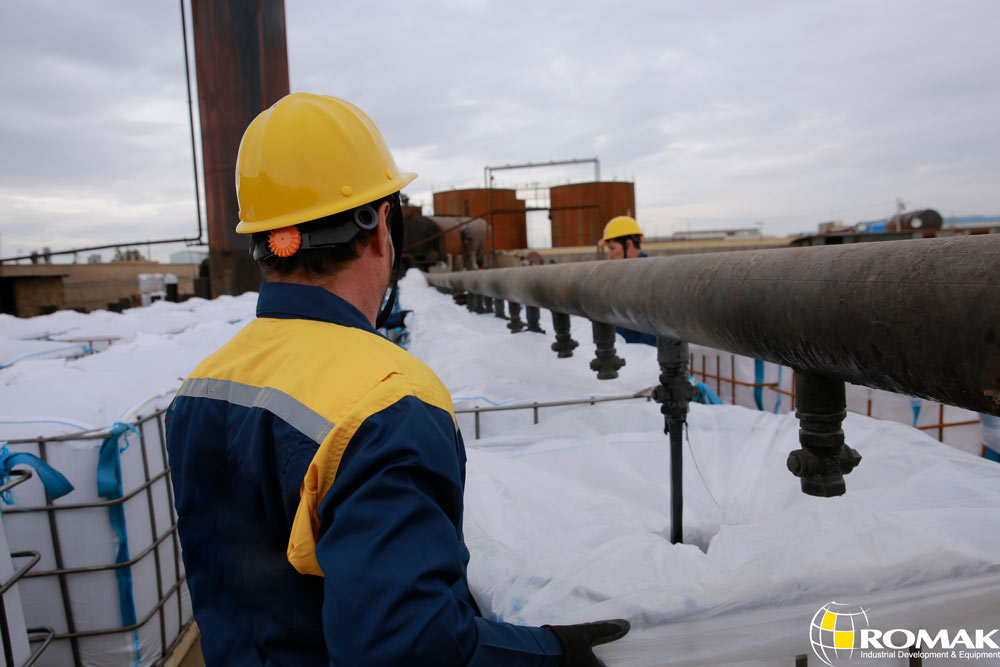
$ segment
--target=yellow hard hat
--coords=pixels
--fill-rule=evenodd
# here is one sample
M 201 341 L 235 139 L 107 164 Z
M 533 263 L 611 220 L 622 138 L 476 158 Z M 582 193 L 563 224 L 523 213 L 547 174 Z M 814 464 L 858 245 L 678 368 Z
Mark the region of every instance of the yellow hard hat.
M 601 245 L 607 245 L 608 241 L 624 236 L 628 236 L 635 235 L 642 236 L 641 230 L 637 222 L 634 218 L 627 216 L 618 216 L 613 218 L 605 225 L 602 238 L 600 242 Z
M 240 221 L 236 229 L 237 233 L 254 233 L 290 226 L 342 212 L 395 193 L 416 178 L 416 174 L 400 172 L 378 128 L 362 110 L 347 101 L 333 97 L 303 93 L 294 93 L 284 97 L 255 118 L 244 133 L 237 158 L 236 183 Z

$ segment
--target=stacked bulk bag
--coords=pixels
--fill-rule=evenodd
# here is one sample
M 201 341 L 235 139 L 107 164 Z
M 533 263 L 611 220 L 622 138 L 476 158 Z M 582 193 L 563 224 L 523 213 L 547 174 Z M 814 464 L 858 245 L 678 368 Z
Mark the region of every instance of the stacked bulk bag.
M 13 506 L 5 506 L 4 517 L 10 549 L 39 551 L 43 559 L 19 584 L 27 627 L 48 626 L 60 635 L 97 632 L 101 633 L 55 640 L 35 664 L 53 667 L 76 664 L 99 666 L 150 665 L 161 659 L 192 617 L 178 544 L 172 528 L 175 520 L 163 438 L 162 410 L 169 402 L 168 396 L 143 406 L 141 415 L 112 427 L 88 432 L 58 419 L 33 419 L 19 424 L 2 418 L 10 450 L 38 455 L 67 478 L 74 490 L 48 504 L 55 511 L 39 511 L 47 504 L 42 485 L 23 484 L 12 490 Z

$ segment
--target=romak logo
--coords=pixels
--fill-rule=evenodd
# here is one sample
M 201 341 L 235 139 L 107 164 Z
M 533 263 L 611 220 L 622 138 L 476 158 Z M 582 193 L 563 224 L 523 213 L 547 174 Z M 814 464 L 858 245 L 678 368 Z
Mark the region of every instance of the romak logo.
M 915 631 L 906 628 L 880 629 L 870 627 L 867 610 L 858 605 L 843 604 L 832 601 L 822 606 L 814 615 L 810 625 L 810 642 L 814 652 L 821 662 L 830 667 L 847 662 L 857 654 L 864 659 L 897 658 L 944 658 L 974 660 L 1000 658 L 1000 629 L 951 630 L 945 629 L 930 631 L 922 628 Z
M 810 640 L 814 653 L 826 665 L 833 667 L 833 660 L 843 657 L 850 659 L 859 644 L 861 630 L 868 629 L 869 623 L 866 610 L 857 605 L 842 604 L 832 601 L 820 607 L 813 617 L 810 629 Z

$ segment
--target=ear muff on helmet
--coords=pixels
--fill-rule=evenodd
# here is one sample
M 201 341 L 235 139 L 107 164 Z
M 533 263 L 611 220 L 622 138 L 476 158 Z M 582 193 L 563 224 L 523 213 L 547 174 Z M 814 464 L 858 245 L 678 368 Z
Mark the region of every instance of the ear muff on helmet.
M 334 246 L 350 242 L 359 232 L 373 229 L 378 223 L 378 213 L 371 204 L 365 204 L 345 213 L 298 225 L 274 229 L 269 232 L 267 243 L 253 243 L 251 254 L 256 261 L 266 260 L 273 256 L 285 258 L 290 257 L 300 250 L 307 250 Z
M 271 230 L 266 243 L 257 242 L 252 245 L 252 255 L 256 261 L 266 260 L 272 257 L 292 257 L 297 251 L 330 247 L 350 242 L 361 231 L 374 229 L 378 223 L 378 211 L 370 204 L 366 204 L 351 211 L 298 225 Z M 389 295 L 376 320 L 376 329 L 381 328 L 390 315 L 395 302 L 402 263 L 404 235 L 404 227 L 399 192 L 382 199 L 391 205 L 387 218 L 393 250 L 393 263 L 390 273 Z
M 390 204 L 389 218 L 391 239 L 393 246 L 394 257 L 390 277 L 390 288 L 389 295 L 381 311 L 377 317 L 375 325 L 376 330 L 382 328 L 389 317 L 394 306 L 398 290 L 398 283 L 402 262 L 402 252 L 404 237 L 404 225 L 399 194 L 397 193 L 388 199 Z
M 268 249 L 275 255 L 279 257 L 286 258 L 292 256 L 301 247 L 302 241 L 302 235 L 297 226 L 289 226 L 270 231 L 268 242 Z

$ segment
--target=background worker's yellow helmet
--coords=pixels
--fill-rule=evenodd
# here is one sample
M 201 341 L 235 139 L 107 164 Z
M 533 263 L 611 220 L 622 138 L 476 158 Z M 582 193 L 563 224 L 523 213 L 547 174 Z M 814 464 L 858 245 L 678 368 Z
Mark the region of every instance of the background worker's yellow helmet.
M 605 225 L 600 245 L 606 245 L 610 241 L 620 237 L 636 235 L 642 237 L 642 232 L 637 222 L 634 218 L 627 216 L 618 216 L 613 218 Z
M 294 93 L 284 97 L 256 117 L 244 133 L 237 158 L 236 183 L 239 211 L 238 233 L 253 233 L 277 229 L 340 213 L 393 194 L 415 179 L 417 174 L 400 172 L 378 128 L 361 109 L 340 98 L 304 93 Z

